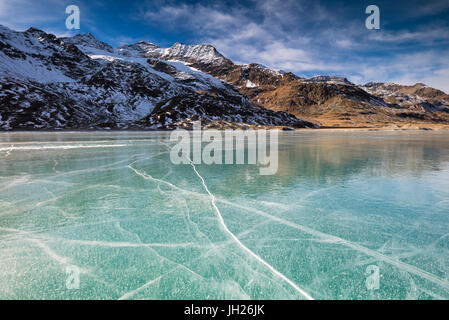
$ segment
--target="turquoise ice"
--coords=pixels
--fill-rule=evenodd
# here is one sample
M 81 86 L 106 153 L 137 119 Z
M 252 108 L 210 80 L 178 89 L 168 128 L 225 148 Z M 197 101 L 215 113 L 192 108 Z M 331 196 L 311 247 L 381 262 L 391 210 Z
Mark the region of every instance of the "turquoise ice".
M 0 299 L 345 299 L 449 299 L 449 133 L 440 132 L 377 132 L 299 131 L 279 133 L 279 170 L 275 176 L 261 176 L 255 165 L 173 165 L 170 161 L 169 132 L 0 133 Z M 66 284 L 74 267 L 79 270 L 79 288 L 72 288 Z

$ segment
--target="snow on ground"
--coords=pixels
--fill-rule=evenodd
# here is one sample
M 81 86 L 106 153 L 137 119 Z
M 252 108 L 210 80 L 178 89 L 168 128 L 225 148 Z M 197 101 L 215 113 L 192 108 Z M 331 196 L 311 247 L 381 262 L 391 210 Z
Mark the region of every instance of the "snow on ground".
M 57 69 L 53 66 L 46 66 L 42 64 L 42 62 L 37 59 L 27 57 L 26 60 L 18 59 L 11 59 L 1 52 L 0 53 L 0 70 L 1 78 L 12 77 L 30 79 L 36 82 L 42 83 L 59 82 L 72 82 L 75 80 L 68 77 L 62 73 L 62 71 Z
M 106 63 L 113 62 L 118 60 L 127 62 L 132 63 L 136 63 L 141 65 L 147 69 L 150 72 L 172 83 L 175 79 L 170 75 L 156 70 L 150 66 L 147 62 L 148 58 L 136 57 L 127 55 L 123 55 L 118 52 L 112 53 L 94 48 L 83 48 L 82 51 L 88 55 L 91 59 L 99 61 L 103 61 Z
M 197 87 L 205 90 L 210 89 L 210 86 L 221 89 L 227 89 L 224 83 L 220 80 L 197 69 L 189 66 L 187 62 L 176 60 L 160 60 L 160 61 L 175 67 L 179 74 L 177 78 L 182 80 L 195 79 L 199 81 L 205 85 L 196 84 Z M 128 55 L 122 55 L 120 51 L 116 51 L 113 55 L 112 53 L 94 48 L 87 48 L 80 46 L 80 49 L 87 54 L 93 59 L 107 62 L 111 62 L 119 60 L 133 63 L 137 63 L 145 67 L 148 71 L 157 75 L 167 81 L 173 82 L 175 78 L 168 74 L 157 71 L 148 64 L 148 58 L 137 57 Z
M 249 80 L 247 80 L 246 83 L 246 87 L 249 88 L 253 88 L 257 87 L 257 85 Z
M 176 68 L 179 72 L 183 72 L 191 75 L 195 78 L 200 80 L 213 86 L 214 87 L 222 89 L 226 89 L 226 87 L 223 82 L 218 79 L 199 70 L 188 65 L 188 63 L 186 62 L 181 61 L 177 60 L 168 60 L 166 61 L 162 61 L 165 62 L 171 65 Z

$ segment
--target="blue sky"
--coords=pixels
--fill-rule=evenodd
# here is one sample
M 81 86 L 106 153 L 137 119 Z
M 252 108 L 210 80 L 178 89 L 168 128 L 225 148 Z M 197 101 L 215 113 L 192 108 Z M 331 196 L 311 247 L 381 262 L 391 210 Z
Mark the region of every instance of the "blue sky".
M 73 35 L 77 33 L 91 32 L 100 39 L 114 46 L 145 40 L 164 46 L 169 46 L 177 41 L 189 44 L 204 43 L 212 44 L 223 54 L 238 63 L 258 62 L 272 68 L 291 71 L 303 77 L 324 74 L 344 76 L 357 83 L 364 83 L 368 81 L 392 81 L 407 84 L 422 82 L 445 91 L 449 93 L 449 0 L 416 0 L 400 1 L 372 0 L 368 1 L 308 0 L 170 1 L 157 0 L 153 1 L 75 0 L 0 0 L 0 23 L 16 30 L 26 30 L 30 25 L 58 35 Z M 70 4 L 79 5 L 81 12 L 81 30 L 72 32 L 65 29 L 65 7 Z M 375 3 L 380 9 L 380 30 L 366 30 L 365 25 L 365 7 Z

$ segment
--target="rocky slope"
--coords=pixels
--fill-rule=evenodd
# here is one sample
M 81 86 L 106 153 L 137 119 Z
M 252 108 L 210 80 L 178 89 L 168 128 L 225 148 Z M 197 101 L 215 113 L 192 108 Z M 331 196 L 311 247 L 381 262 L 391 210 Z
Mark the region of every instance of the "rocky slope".
M 298 77 L 291 73 L 277 72 L 256 64 L 244 66 L 236 66 L 222 74 L 220 69 L 214 74 L 232 85 L 241 93 L 257 104 L 271 110 L 287 112 L 301 118 L 312 122 L 320 126 L 341 127 L 399 127 L 406 128 L 443 127 L 449 125 L 449 102 L 448 95 L 441 91 L 419 84 L 412 86 L 408 86 L 377 84 L 356 85 L 341 77 L 320 76 L 307 79 Z
M 0 130 L 29 129 L 124 129 L 128 128 L 145 129 L 173 129 L 178 127 L 189 128 L 195 120 L 201 120 L 204 126 L 217 128 L 275 126 L 304 127 L 328 126 L 341 127 L 384 127 L 393 125 L 399 127 L 445 125 L 449 123 L 449 98 L 445 93 L 421 84 L 409 87 L 392 84 L 374 83 L 358 86 L 341 77 L 321 76 L 305 79 L 291 73 L 271 70 L 259 64 L 237 65 L 222 55 L 211 45 L 184 45 L 178 42 L 169 48 L 161 48 L 154 44 L 144 41 L 116 48 L 100 41 L 90 34 L 79 35 L 69 38 L 59 38 L 33 28 L 21 33 L 0 26 Z
M 390 104 L 403 108 L 407 108 L 420 111 L 443 112 L 449 112 L 449 95 L 439 90 L 429 87 L 422 83 L 418 83 L 412 86 L 408 86 L 391 83 L 371 83 L 364 84 L 363 89 L 372 94 L 380 97 Z
M 183 61 L 196 68 L 217 78 L 230 85 L 253 103 L 271 110 L 285 112 L 314 123 L 318 126 L 341 127 L 367 127 L 371 128 L 386 127 L 413 128 L 446 127 L 449 123 L 448 95 L 441 91 L 419 84 L 412 86 L 377 84 L 369 83 L 363 86 L 355 85 L 343 77 L 327 76 L 318 76 L 307 79 L 299 77 L 289 72 L 271 70 L 259 64 L 237 65 L 217 54 L 216 60 L 221 59 L 220 63 L 205 63 L 204 59 L 179 56 L 175 58 Z M 170 51 L 166 49 L 153 51 L 146 55 L 162 59 L 165 52 Z

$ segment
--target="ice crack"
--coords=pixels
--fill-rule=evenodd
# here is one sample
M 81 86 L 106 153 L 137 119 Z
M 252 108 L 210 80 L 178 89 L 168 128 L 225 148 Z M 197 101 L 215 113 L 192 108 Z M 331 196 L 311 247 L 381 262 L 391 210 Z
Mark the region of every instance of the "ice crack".
M 197 170 L 195 165 L 189 158 L 189 161 L 195 173 L 200 179 L 205 190 L 211 199 L 211 203 L 217 215 L 220 224 L 225 231 L 241 248 L 251 256 L 268 268 L 271 271 L 286 282 L 307 299 L 310 300 L 314 300 L 309 294 L 299 287 L 292 281 L 285 276 L 264 260 L 258 255 L 252 251 L 247 247 L 230 231 L 225 223 L 223 218 L 216 204 L 216 200 L 215 196 L 211 193 L 204 180 Z

